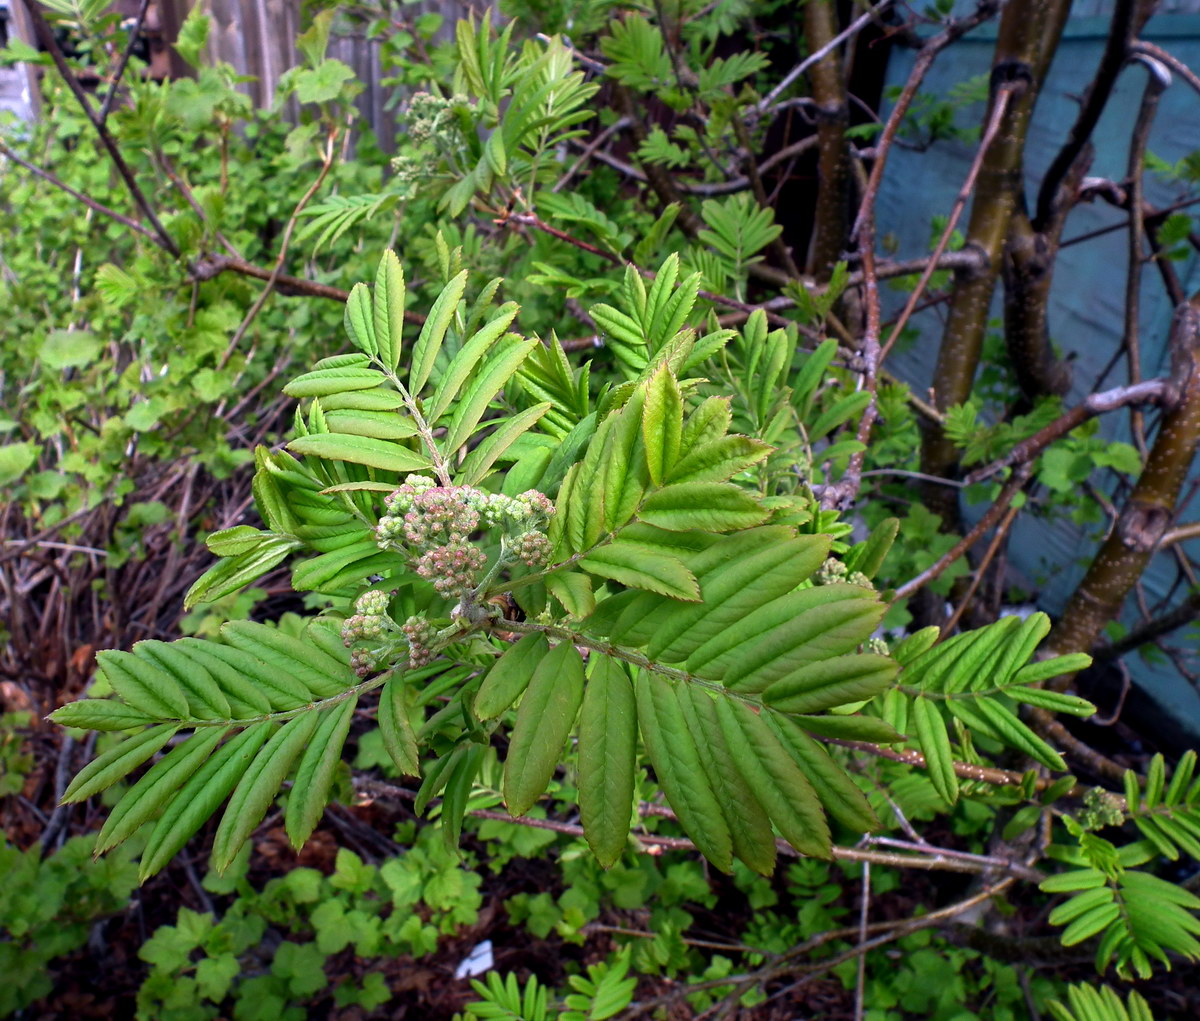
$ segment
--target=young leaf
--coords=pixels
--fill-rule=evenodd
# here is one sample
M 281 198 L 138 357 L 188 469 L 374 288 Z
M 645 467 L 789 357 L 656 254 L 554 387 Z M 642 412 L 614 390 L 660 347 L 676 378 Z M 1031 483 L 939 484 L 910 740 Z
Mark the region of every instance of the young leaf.
M 705 773 L 695 744 L 682 713 L 674 683 L 666 679 L 639 672 L 636 689 L 638 719 L 643 741 L 660 783 L 681 824 L 704 856 L 721 871 L 730 872 L 732 868 L 732 838 L 717 798 Z
M 682 399 L 676 379 L 664 365 L 656 372 L 647 385 L 641 426 L 645 447 L 646 459 L 651 482 L 660 487 L 679 457 L 683 415 Z
M 369 357 L 375 357 L 378 353 L 376 333 L 372 317 L 372 305 L 371 296 L 365 284 L 357 282 L 352 289 L 346 303 L 344 315 L 344 325 L 349 338 Z
M 536 668 L 549 651 L 549 645 L 544 635 L 537 633 L 524 636 L 507 650 L 490 668 L 475 698 L 474 709 L 479 719 L 486 721 L 494 718 L 502 713 L 518 699 L 528 686 Z
M 623 666 L 601 653 L 593 653 L 579 723 L 578 797 L 581 819 L 587 841 L 601 866 L 606 869 L 618 861 L 627 843 L 632 809 L 637 727 L 637 713 L 633 686 Z
M 584 694 L 584 671 L 581 657 L 571 642 L 562 642 L 541 659 L 533 674 L 518 711 L 504 767 L 503 790 L 506 805 L 513 818 L 525 814 L 545 790 L 561 759 L 563 747 L 575 722 Z
M 419 471 L 433 465 L 426 455 L 406 448 L 395 442 L 350 434 L 320 433 L 294 438 L 288 445 L 289 450 L 302 455 L 311 455 L 327 460 L 348 462 L 402 473 Z
M 409 391 L 414 398 L 418 395 L 429 378 L 446 334 L 466 287 L 467 271 L 463 270 L 445 286 L 432 307 L 413 349 Z
M 420 772 L 417 741 L 409 717 L 407 705 L 407 686 L 402 673 L 394 672 L 384 685 L 380 697 L 377 719 L 385 748 L 399 771 L 405 776 L 418 776 Z
M 843 656 L 814 663 L 796 670 L 772 684 L 762 694 L 763 702 L 784 713 L 815 713 L 837 706 L 868 700 L 886 689 L 891 683 L 897 672 L 896 664 L 888 658 L 871 654 Z
M 388 249 L 381 259 L 376 276 L 373 297 L 373 330 L 379 358 L 387 370 L 395 372 L 401 356 L 405 298 L 405 284 L 402 267 L 394 252 Z
M 232 862 L 243 844 L 262 820 L 276 796 L 294 760 L 308 744 L 320 720 L 320 713 L 307 712 L 288 721 L 278 728 L 247 768 L 231 797 L 214 839 L 212 858 L 214 869 L 223 873 Z
M 301 759 L 287 803 L 285 815 L 285 828 L 293 847 L 298 850 L 304 845 L 324 812 L 336 770 L 342 759 L 342 752 L 358 698 L 354 696 L 319 714 L 321 719 Z
M 126 739 L 86 765 L 67 787 L 61 799 L 63 804 L 81 801 L 106 789 L 123 778 L 151 757 L 168 742 L 178 729 L 178 725 L 161 724 Z
M 580 566 L 593 575 L 611 579 L 629 587 L 642 589 L 686 601 L 697 601 L 701 597 L 696 579 L 679 559 L 640 544 L 628 543 L 617 540 L 590 553 L 579 562 Z
M 103 650 L 96 657 L 100 671 L 124 702 L 156 719 L 174 719 L 185 720 L 191 718 L 186 696 L 177 681 L 168 673 L 134 654 L 111 650 Z

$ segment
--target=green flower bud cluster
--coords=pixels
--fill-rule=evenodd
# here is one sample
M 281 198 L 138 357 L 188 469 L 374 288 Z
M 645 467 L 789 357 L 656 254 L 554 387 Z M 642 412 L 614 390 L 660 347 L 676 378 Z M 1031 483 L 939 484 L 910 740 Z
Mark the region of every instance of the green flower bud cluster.
M 401 629 L 408 643 L 408 653 L 409 665 L 415 668 L 427 665 L 433 658 L 432 646 L 437 636 L 437 629 L 422 616 L 414 616 L 407 619 Z
M 1120 796 L 1099 787 L 1093 787 L 1086 792 L 1083 799 L 1083 807 L 1078 816 L 1078 821 L 1086 830 L 1095 831 L 1111 826 L 1119 826 L 1125 822 L 1124 803 Z
M 544 533 L 536 531 L 530 531 L 517 536 L 509 547 L 515 557 L 531 568 L 537 568 L 549 563 L 553 553 L 553 544 Z
M 890 655 L 889 647 L 886 640 L 879 637 L 872 637 L 866 640 L 865 647 L 867 652 L 885 656 Z
M 860 571 L 850 572 L 844 563 L 832 557 L 826 560 L 815 574 L 813 579 L 815 584 L 824 585 L 839 583 L 844 583 L 866 588 L 873 589 L 874 587 L 870 579 Z

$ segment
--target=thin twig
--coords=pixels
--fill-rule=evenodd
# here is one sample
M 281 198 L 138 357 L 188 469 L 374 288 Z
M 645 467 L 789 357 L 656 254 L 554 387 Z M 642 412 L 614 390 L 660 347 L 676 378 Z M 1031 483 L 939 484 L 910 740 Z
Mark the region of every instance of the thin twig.
M 142 0 L 129 32 L 128 41 L 116 68 L 108 91 L 97 115 L 98 121 L 102 124 L 106 121 L 111 109 L 128 63 L 137 44 L 150 4 L 150 0 Z

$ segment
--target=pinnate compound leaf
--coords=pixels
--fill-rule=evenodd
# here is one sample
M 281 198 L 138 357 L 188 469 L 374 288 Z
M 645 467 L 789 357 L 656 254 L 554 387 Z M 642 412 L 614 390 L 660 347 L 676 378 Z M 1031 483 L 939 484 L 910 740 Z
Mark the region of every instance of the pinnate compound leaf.
M 504 766 L 503 793 L 508 810 L 514 818 L 525 814 L 543 793 L 562 757 L 562 750 L 574 724 L 584 695 L 584 673 L 582 659 L 571 642 L 562 642 L 540 660 L 521 701 Z
M 106 789 L 123 778 L 151 757 L 166 744 L 178 730 L 178 725 L 162 724 L 127 738 L 92 761 L 79 772 L 68 786 L 62 797 L 63 804 L 81 801 Z
M 405 282 L 401 264 L 393 251 L 387 250 L 381 259 L 376 276 L 373 297 L 373 331 L 379 358 L 387 370 L 395 372 L 401 358 L 405 300 Z
M 319 712 L 320 720 L 298 766 L 294 783 L 289 795 L 285 815 L 285 829 L 294 848 L 302 847 L 315 828 L 324 811 L 337 767 L 342 762 L 342 752 L 358 698 L 354 696 L 331 708 Z
M 764 719 L 739 700 L 724 698 L 716 702 L 720 723 L 728 745 L 739 750 L 736 762 L 749 787 L 788 843 L 803 854 L 829 859 L 832 845 L 829 827 L 816 792 L 791 755 Z
M 139 876 L 140 882 L 160 871 L 213 814 L 238 782 L 273 728 L 271 723 L 264 721 L 252 725 L 221 746 L 185 783 L 163 811 L 142 853 Z
M 198 730 L 157 762 L 115 805 L 97 838 L 94 853 L 98 855 L 110 849 L 126 839 L 168 802 L 182 784 L 207 760 L 227 733 L 227 728 L 212 727 Z
M 910 711 L 916 734 L 933 786 L 941 798 L 949 804 L 954 804 L 958 795 L 958 782 L 953 766 L 953 756 L 948 734 L 941 715 L 931 700 L 922 695 L 911 700 Z
M 384 746 L 396 767 L 404 776 L 419 776 L 420 770 L 417 740 L 411 724 L 407 705 L 408 689 L 402 673 L 394 673 L 386 682 L 381 692 L 377 718 Z
M 232 862 L 243 844 L 262 820 L 275 798 L 295 759 L 308 744 L 320 720 L 320 713 L 306 712 L 289 720 L 279 727 L 250 763 L 233 792 L 214 839 L 212 858 L 214 869 L 223 873 Z
M 721 871 L 730 872 L 732 868 L 732 839 L 718 800 L 706 775 L 697 749 L 682 712 L 674 682 L 641 671 L 635 684 L 639 725 L 643 741 L 660 784 L 681 825 L 705 857 Z
M 579 562 L 580 566 L 593 575 L 610 579 L 628 587 L 646 590 L 684 601 L 698 601 L 700 597 L 699 587 L 694 576 L 679 559 L 647 546 L 617 540 L 591 552 Z
M 610 868 L 620 857 L 628 841 L 634 791 L 637 726 L 637 712 L 633 686 L 624 668 L 610 657 L 593 652 L 579 722 L 578 796 L 581 819 L 588 844 L 603 868 Z
M 643 503 L 638 513 L 639 519 L 655 526 L 672 530 L 700 529 L 713 532 L 726 532 L 750 528 L 763 522 L 768 513 L 750 494 L 730 484 L 713 482 L 684 482 L 670 485 L 651 493 Z
M 433 464 L 426 455 L 409 449 L 395 442 L 350 434 L 328 433 L 318 433 L 293 439 L 288 445 L 289 450 L 298 454 L 315 456 L 326 460 L 343 461 L 396 472 L 413 472 L 428 468 Z
M 550 651 L 548 642 L 543 634 L 528 634 L 511 646 L 504 653 L 492 666 L 485 677 L 475 698 L 474 709 L 478 718 L 485 721 L 495 718 L 512 705 L 526 689 L 539 663 Z

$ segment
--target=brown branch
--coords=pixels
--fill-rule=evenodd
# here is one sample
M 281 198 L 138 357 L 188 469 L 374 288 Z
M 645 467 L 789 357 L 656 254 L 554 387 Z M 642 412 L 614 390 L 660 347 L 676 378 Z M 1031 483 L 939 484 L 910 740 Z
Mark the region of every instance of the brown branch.
M 1080 111 L 1065 143 L 1046 172 L 1039 191 L 1034 228 L 1037 233 L 1046 232 L 1057 214 L 1062 195 L 1062 184 L 1086 147 L 1105 107 L 1128 55 L 1131 42 L 1138 29 L 1138 0 L 1117 0 L 1105 49 Z
M 1184 481 L 1192 463 L 1200 430 L 1200 293 L 1177 309 L 1171 331 L 1172 372 L 1171 380 L 1176 396 L 1166 411 L 1143 470 L 1116 523 L 1063 612 L 1046 645 L 1055 653 L 1088 652 L 1095 644 L 1104 626 L 1118 616 L 1124 600 L 1144 571 L 1170 526 Z
M 1003 488 L 992 505 L 975 526 L 946 553 L 927 569 L 899 587 L 894 594 L 894 600 L 906 598 L 939 576 L 978 542 L 986 532 L 999 523 L 1011 502 L 1027 481 L 1031 473 L 1031 468 L 1027 463 L 1019 466 Z
M 150 5 L 150 0 L 142 0 L 130 29 L 127 44 L 115 69 L 110 86 L 97 116 L 101 125 L 105 122 L 110 112 L 120 84 L 129 61 L 136 46 Z
M 1154 404 L 1159 405 L 1172 403 L 1176 398 L 1173 381 L 1157 379 L 1142 382 L 1132 386 L 1124 386 L 1091 395 L 1030 437 L 1015 445 L 1008 454 L 984 467 L 971 472 L 963 481 L 969 485 L 988 479 L 1009 466 L 1031 463 L 1049 446 L 1088 420 L 1101 414 L 1132 405 Z

